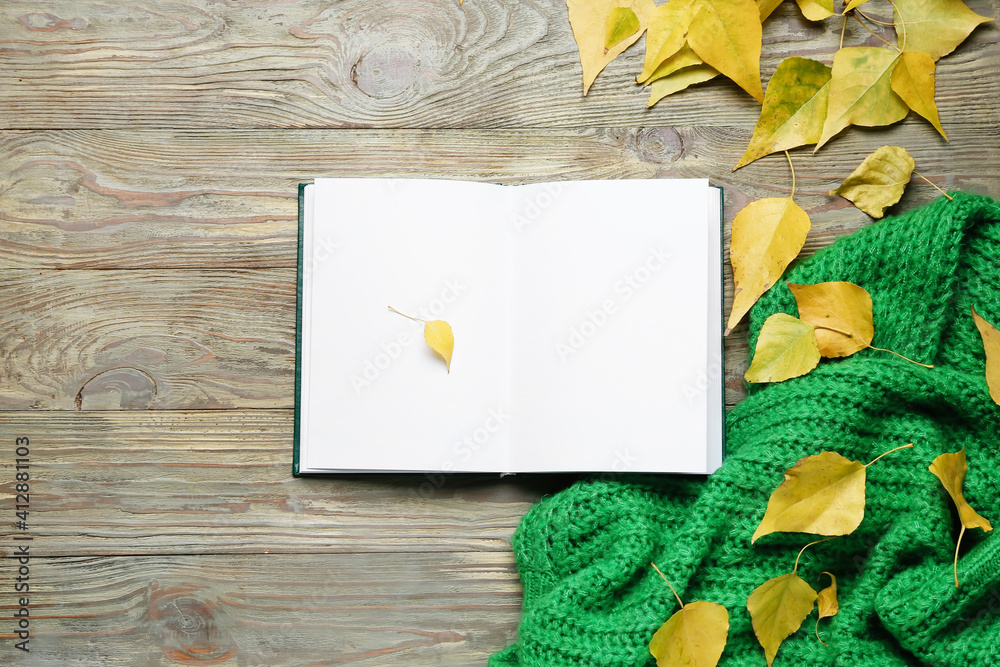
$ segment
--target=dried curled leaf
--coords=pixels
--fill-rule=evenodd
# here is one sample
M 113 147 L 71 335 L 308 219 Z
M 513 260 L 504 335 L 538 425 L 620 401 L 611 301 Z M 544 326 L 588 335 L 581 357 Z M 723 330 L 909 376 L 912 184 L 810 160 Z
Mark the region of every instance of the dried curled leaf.
M 766 320 L 760 331 L 751 365 L 744 375 L 747 382 L 779 382 L 803 375 L 815 368 L 821 358 L 813 327 L 785 313 L 775 313 Z
M 898 54 L 895 50 L 877 47 L 849 47 L 839 49 L 835 54 L 832 67 L 828 109 L 821 136 L 814 151 L 819 149 L 842 130 L 853 124 L 867 127 L 889 125 L 903 119 L 908 114 L 908 107 L 891 88 L 891 73 L 897 62 Z
M 906 51 L 901 54 L 898 62 L 891 75 L 891 86 L 893 91 L 915 112 L 929 121 L 947 141 L 947 137 L 941 125 L 935 101 L 935 82 L 934 77 L 936 66 L 933 58 L 928 54 L 917 51 Z
M 759 642 L 764 649 L 768 666 L 772 665 L 781 643 L 800 628 L 802 623 L 812 610 L 818 594 L 796 573 L 792 572 L 769 580 L 753 591 L 746 602 L 751 616 L 753 628 Z
M 753 0 L 699 0 L 700 7 L 692 19 L 688 33 L 688 43 L 703 61 L 733 81 L 760 102 L 763 98 L 759 64 L 762 44 L 762 29 L 758 7 Z
M 897 35 L 906 35 L 905 46 L 906 51 L 923 51 L 936 60 L 957 48 L 979 24 L 994 19 L 976 14 L 960 0 L 894 0 L 894 22 Z
M 656 658 L 658 667 L 716 667 L 727 642 L 729 626 L 729 614 L 724 606 L 708 601 L 695 601 L 685 605 L 675 613 L 657 630 L 649 644 L 650 653 Z
M 764 517 L 752 537 L 753 542 L 765 535 L 775 532 L 799 532 L 833 536 L 850 534 L 859 526 L 864 517 L 865 501 L 866 466 L 858 461 L 852 461 L 833 451 L 802 458 L 786 472 L 784 480 L 770 496 Z
M 426 343 L 437 353 L 439 354 L 446 363 L 446 368 L 450 373 L 450 365 L 452 357 L 454 345 L 454 338 L 452 328 L 448 322 L 440 320 L 431 320 L 425 322 L 424 334 Z
M 913 159 L 904 148 L 895 146 L 882 146 L 867 157 L 837 189 L 827 192 L 831 195 L 839 195 L 853 202 L 858 208 L 875 218 L 881 218 L 884 214 L 885 209 L 899 201 L 910 178 L 915 165 Z
M 765 198 L 752 202 L 738 213 L 733 220 L 730 248 L 730 260 L 734 271 L 735 291 L 731 313 L 727 325 L 727 334 L 734 328 L 762 294 L 768 290 L 781 276 L 788 264 L 796 257 L 803 246 L 811 225 L 808 214 L 790 198 Z
M 839 603 L 837 597 L 837 585 L 836 578 L 831 572 L 822 572 L 831 578 L 831 585 L 822 589 L 818 595 L 817 604 L 818 614 L 816 624 L 816 635 L 818 640 L 825 645 L 819 637 L 818 626 L 821 619 L 835 616 L 839 611 Z
M 845 357 L 870 346 L 874 336 L 872 299 L 869 293 L 859 286 L 849 282 L 826 282 L 812 285 L 787 284 L 796 300 L 800 319 L 814 327 L 820 354 L 826 358 Z
M 605 42 L 604 46 L 606 51 L 616 46 L 624 40 L 638 32 L 640 28 L 640 22 L 632 7 L 613 7 L 610 12 L 606 21 Z
M 779 151 L 817 142 L 820 138 L 827 111 L 831 73 L 830 67 L 814 60 L 797 57 L 788 57 L 779 64 L 768 84 L 761 112 L 748 148 L 734 170 L 746 165 L 761 157 Z
M 972 314 L 983 341 L 986 355 L 986 378 L 991 398 L 1000 406 L 1000 332 L 995 327 L 980 316 L 973 307 Z
M 638 40 L 645 30 L 647 19 L 655 4 L 653 0 L 567 0 L 569 19 L 578 48 L 583 72 L 583 92 L 585 96 L 599 73 L 622 52 Z M 617 8 L 628 8 L 632 10 L 639 22 L 639 29 L 610 48 L 605 48 L 606 38 L 606 25 L 611 12 Z

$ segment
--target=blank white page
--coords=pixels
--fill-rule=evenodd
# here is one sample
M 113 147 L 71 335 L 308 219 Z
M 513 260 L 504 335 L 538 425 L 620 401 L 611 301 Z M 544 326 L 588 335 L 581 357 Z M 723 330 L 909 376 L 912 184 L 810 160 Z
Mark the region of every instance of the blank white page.
M 504 471 L 509 469 L 508 367 L 509 239 L 505 190 L 495 185 L 424 180 L 368 179 L 317 179 L 312 188 L 313 223 L 304 242 L 304 312 L 300 468 L 302 472 L 341 470 L 429 470 Z M 455 345 L 451 373 L 423 341 L 423 326 L 387 310 L 390 305 L 414 317 L 447 320 L 454 329 Z
M 710 270 L 718 270 L 718 263 L 709 261 L 709 225 L 719 225 L 718 218 L 709 219 L 709 197 L 718 197 L 705 180 L 577 181 L 511 189 L 512 231 L 511 397 L 513 470 L 544 471 L 641 471 L 706 472 L 707 394 L 692 387 L 704 387 L 709 309 L 720 305 L 706 293 Z

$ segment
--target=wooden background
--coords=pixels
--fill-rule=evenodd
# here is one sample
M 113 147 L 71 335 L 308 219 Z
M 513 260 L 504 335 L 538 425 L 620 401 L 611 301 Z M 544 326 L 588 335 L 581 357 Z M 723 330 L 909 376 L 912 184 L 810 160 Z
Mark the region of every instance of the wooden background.
M 395 476 L 295 479 L 291 477 L 297 184 L 317 176 L 431 176 L 516 183 L 553 179 L 706 177 L 725 188 L 727 220 L 754 197 L 788 195 L 790 180 L 783 156 L 771 156 L 733 174 L 760 108 L 733 85 L 718 80 L 667 99 L 649 111 L 633 78 L 642 61 L 642 41 L 602 73 L 586 99 L 564 4 L 555 0 L 244 0 L 4 0 L 0 5 L 0 421 L 0 663 L 40 665 L 477 665 L 515 637 L 521 594 L 508 539 L 519 518 L 543 495 L 568 484 L 568 477 L 435 479 Z M 872 221 L 844 200 L 826 196 L 873 148 L 888 143 L 906 146 L 922 173 L 940 186 L 1000 197 L 1000 51 L 996 23 L 989 23 L 939 64 L 937 99 L 950 144 L 914 115 L 889 129 L 849 131 L 817 154 L 796 149 L 797 199 L 813 218 L 806 253 Z M 31 438 L 31 654 L 14 650 L 14 437 Z M 764 26 L 764 80 L 788 54 L 830 60 L 839 40 L 840 21 L 809 25 L 787 1 Z M 746 360 L 745 324 L 727 340 L 727 403 L 740 401 Z M 907 211 L 934 199 L 937 192 L 916 179 L 893 212 Z M 846 45 L 879 44 L 856 24 L 847 26 Z M 977 13 L 996 17 L 999 0 L 969 0 Z M 884 19 L 888 3 L 870 4 Z

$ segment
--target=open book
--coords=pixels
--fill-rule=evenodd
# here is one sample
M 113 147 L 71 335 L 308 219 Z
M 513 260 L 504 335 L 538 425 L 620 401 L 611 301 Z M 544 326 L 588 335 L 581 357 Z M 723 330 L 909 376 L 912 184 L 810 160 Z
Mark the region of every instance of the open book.
M 711 472 L 721 464 L 724 435 L 722 329 L 722 192 L 704 180 L 633 180 L 558 182 L 517 186 L 421 179 L 319 179 L 300 188 L 298 334 L 294 473 L 299 474 L 355 471 L 462 472 Z M 447 321 L 455 332 L 451 368 L 424 342 L 423 325 L 391 311 L 390 306 L 417 319 Z

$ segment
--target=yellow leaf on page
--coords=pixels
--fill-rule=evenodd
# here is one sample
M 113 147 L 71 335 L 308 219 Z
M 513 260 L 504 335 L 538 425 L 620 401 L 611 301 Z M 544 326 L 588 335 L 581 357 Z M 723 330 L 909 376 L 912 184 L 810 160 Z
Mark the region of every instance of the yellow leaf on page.
M 425 327 L 424 334 L 426 343 L 437 353 L 442 357 L 446 364 L 446 368 L 450 373 L 450 365 L 452 357 L 454 345 L 454 338 L 452 328 L 448 322 L 440 320 L 431 320 L 425 322 Z

